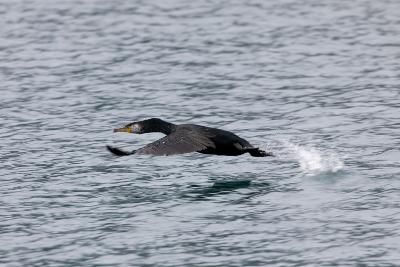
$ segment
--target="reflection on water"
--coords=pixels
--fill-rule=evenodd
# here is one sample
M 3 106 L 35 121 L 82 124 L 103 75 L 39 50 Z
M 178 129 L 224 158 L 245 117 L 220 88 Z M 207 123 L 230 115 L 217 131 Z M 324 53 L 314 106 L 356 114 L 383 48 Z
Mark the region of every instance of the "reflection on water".
M 398 74 L 400 58 L 399 49 L 400 23 L 398 17 L 399 1 L 252 1 L 101 1 L 6 1 L 0 1 L 0 88 L 1 92 L 0 147 L 0 245 L 0 263 L 5 266 L 195 266 L 393 266 L 399 263 L 400 218 L 398 214 L 400 141 L 398 135 L 400 87 Z M 131 150 L 158 139 L 160 134 L 136 135 L 116 135 L 111 132 L 116 126 L 150 117 L 158 117 L 176 123 L 193 123 L 230 130 L 278 156 L 273 158 L 221 157 L 195 153 L 170 157 L 115 157 L 105 150 L 105 145 L 114 145 Z
M 208 186 L 205 188 L 201 188 L 201 186 L 197 185 L 192 185 L 190 186 L 197 189 L 193 190 L 190 194 L 192 195 L 195 194 L 199 198 L 203 198 L 216 195 L 228 194 L 232 191 L 243 188 L 246 188 L 250 186 L 251 182 L 250 180 L 239 180 L 237 181 L 223 181 L 215 182 L 211 185 L 213 186 Z

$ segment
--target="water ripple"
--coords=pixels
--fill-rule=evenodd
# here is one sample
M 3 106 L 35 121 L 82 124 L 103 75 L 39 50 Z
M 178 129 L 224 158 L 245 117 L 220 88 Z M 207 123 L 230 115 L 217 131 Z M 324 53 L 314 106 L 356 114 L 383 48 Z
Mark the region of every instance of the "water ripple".
M 22 2 L 6 0 L 0 3 L 0 76 L 1 80 L 0 161 L 0 215 L 0 263 L 6 266 L 131 266 L 268 266 L 395 266 L 399 261 L 399 149 L 399 37 L 398 1 L 297 1 L 197 2 L 167 1 L 26 1 Z M 143 157 L 115 158 L 104 149 L 107 143 L 133 149 L 159 138 L 158 134 L 134 136 L 112 134 L 112 128 L 128 122 L 149 117 L 158 117 L 178 123 L 192 122 L 231 130 L 255 144 L 276 154 L 276 158 L 220 157 L 192 154 L 170 157 Z

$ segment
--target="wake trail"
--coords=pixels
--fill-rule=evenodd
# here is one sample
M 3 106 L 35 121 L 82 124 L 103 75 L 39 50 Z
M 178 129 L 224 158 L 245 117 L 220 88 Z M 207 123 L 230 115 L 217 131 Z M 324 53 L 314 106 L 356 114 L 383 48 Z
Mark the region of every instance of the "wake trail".
M 303 173 L 308 176 L 312 176 L 317 175 L 323 173 L 334 173 L 342 170 L 345 166 L 343 159 L 337 154 L 335 152 L 329 151 L 326 149 L 318 148 L 314 146 L 297 144 L 289 141 L 284 141 L 276 140 L 276 146 L 270 146 L 270 148 L 275 147 L 271 151 L 280 159 L 298 162 L 300 168 Z

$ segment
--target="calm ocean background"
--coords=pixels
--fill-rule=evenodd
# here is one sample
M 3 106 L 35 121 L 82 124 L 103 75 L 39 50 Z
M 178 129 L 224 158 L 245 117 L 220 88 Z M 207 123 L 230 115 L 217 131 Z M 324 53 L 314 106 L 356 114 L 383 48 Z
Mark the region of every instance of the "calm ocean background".
M 235 1 L 99 1 L 1 0 L 0 8 L 0 266 L 338 266 L 400 266 L 400 0 L 319 1 L 315 0 Z M 196 153 L 166 157 L 136 156 L 117 158 L 104 149 L 106 144 L 133 150 L 162 136 L 158 134 L 137 135 L 113 134 L 112 129 L 132 121 L 157 117 L 176 123 L 194 123 L 233 131 L 256 145 L 276 153 L 276 158 L 210 156 Z

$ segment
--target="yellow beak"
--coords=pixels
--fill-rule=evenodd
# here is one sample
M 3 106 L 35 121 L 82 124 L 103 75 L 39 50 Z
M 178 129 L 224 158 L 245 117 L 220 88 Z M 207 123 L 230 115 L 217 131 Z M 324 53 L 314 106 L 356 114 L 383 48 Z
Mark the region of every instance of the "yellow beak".
M 123 132 L 132 133 L 132 128 L 128 127 L 124 127 L 120 128 L 117 128 L 112 131 L 114 132 Z

